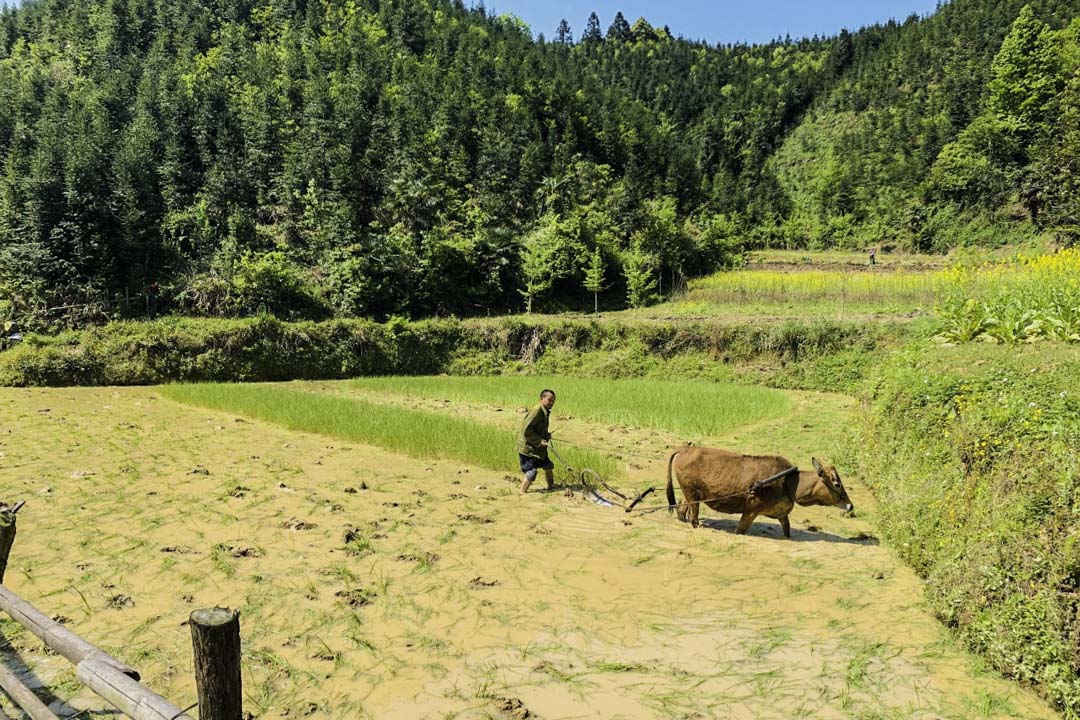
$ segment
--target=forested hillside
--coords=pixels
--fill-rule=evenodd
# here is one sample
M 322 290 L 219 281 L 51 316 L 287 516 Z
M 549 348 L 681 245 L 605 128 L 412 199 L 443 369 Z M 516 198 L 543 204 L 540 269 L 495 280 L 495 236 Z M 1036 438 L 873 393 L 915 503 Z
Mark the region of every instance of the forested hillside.
M 0 317 L 30 325 L 77 324 L 119 314 L 243 315 L 264 310 L 290 317 L 468 314 L 581 305 L 597 291 L 612 304 L 646 304 L 684 278 L 723 266 L 742 246 L 817 246 L 880 243 L 932 250 L 1055 229 L 1068 240 L 1077 221 L 1074 165 L 1079 162 L 1080 23 L 1069 23 L 1080 1 L 956 0 L 932 15 L 817 39 L 723 48 L 674 38 L 664 29 L 618 17 L 605 29 L 594 15 L 579 33 L 564 25 L 544 41 L 511 16 L 497 16 L 454 0 L 201 0 L 31 0 L 0 16 Z
M 1067 243 L 1074 239 L 1077 214 L 1068 165 L 1076 161 L 1077 109 L 1078 24 L 1070 25 L 1080 3 L 1051 0 L 985 0 L 949 3 L 927 20 L 868 28 L 852 36 L 850 69 L 828 95 L 816 103 L 771 162 L 792 205 L 779 234 L 786 243 L 825 246 L 894 241 L 911 249 L 943 251 L 962 244 L 998 244 L 1049 228 L 1060 228 Z

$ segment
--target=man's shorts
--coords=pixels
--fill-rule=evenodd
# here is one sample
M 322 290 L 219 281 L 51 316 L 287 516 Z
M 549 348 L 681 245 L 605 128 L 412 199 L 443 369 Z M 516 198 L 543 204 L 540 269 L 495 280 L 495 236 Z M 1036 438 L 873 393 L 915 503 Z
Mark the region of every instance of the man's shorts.
M 553 470 L 554 466 L 550 459 L 541 459 L 525 455 L 519 454 L 519 461 L 522 472 L 526 473 L 540 469 Z

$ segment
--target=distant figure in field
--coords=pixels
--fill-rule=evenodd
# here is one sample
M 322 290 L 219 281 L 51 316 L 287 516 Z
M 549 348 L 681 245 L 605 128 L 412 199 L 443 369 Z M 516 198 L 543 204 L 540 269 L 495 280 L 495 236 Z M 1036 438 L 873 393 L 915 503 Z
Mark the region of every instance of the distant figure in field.
M 553 472 L 554 466 L 548 457 L 548 443 L 551 439 L 549 428 L 549 416 L 556 399 L 554 391 L 545 388 L 541 393 L 539 404 L 527 413 L 523 421 L 517 444 L 520 466 L 525 478 L 519 491 L 525 494 L 536 477 L 538 471 L 543 468 L 548 490 L 554 489 Z
M 871 247 L 869 250 L 869 263 L 871 266 L 876 265 L 876 255 L 877 251 L 876 247 Z

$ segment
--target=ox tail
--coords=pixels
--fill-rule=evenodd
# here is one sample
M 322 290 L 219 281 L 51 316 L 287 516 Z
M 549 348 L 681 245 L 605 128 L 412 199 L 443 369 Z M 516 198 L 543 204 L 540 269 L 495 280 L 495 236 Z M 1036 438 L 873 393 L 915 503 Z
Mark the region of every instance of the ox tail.
M 670 515 L 674 510 L 676 505 L 676 501 L 673 484 L 672 466 L 675 458 L 679 453 L 675 451 L 669 458 L 667 469 L 666 497 L 668 501 L 668 510 Z

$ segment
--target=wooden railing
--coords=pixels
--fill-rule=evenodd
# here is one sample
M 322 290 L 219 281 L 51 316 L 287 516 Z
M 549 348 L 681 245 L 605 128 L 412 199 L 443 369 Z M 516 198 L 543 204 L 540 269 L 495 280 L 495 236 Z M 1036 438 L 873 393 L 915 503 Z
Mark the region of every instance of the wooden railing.
M 17 528 L 16 516 L 25 503 L 20 501 L 11 507 L 0 503 L 0 609 L 43 642 L 46 646 L 72 663 L 79 681 L 132 720 L 195 720 L 187 712 L 141 684 L 138 672 L 50 618 L 4 585 L 3 580 Z M 240 673 L 241 654 L 238 612 L 222 608 L 195 610 L 190 617 L 200 720 L 242 720 L 242 691 Z M 14 704 L 33 720 L 59 720 L 56 716 L 14 672 L 0 664 L 0 686 Z M 7 719 L 0 708 L 0 720 Z

